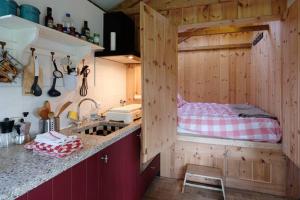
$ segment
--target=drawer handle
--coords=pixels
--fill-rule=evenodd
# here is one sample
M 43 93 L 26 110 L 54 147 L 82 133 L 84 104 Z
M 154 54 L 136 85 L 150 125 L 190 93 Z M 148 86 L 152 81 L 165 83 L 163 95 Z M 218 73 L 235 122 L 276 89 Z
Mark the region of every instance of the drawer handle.
M 109 163 L 108 162 L 108 155 L 106 155 L 100 158 L 100 159 L 104 161 L 105 164 Z

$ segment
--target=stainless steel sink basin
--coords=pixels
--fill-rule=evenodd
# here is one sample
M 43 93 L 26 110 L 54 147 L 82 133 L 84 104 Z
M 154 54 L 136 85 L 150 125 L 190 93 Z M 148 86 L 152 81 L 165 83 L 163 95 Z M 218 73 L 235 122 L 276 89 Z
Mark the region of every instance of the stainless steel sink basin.
M 106 136 L 110 134 L 127 126 L 128 126 L 128 124 L 116 122 L 94 122 L 96 123 L 88 124 L 88 125 L 73 129 L 73 133 L 83 134 L 94 135 L 102 136 Z

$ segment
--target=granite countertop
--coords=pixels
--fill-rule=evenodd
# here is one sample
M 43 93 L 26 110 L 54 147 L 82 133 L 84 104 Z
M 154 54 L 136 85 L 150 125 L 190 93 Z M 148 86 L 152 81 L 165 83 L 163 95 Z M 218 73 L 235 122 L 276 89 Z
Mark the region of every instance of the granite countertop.
M 137 121 L 107 136 L 88 135 L 82 134 L 75 134 L 82 139 L 84 145 L 83 149 L 64 158 L 55 158 L 38 154 L 24 149 L 23 145 L 18 145 L 0 149 L 0 200 L 10 200 L 19 197 L 36 187 L 49 180 L 87 158 L 97 153 L 108 146 L 125 137 L 141 127 L 141 122 Z M 64 129 L 63 133 L 67 135 L 71 134 L 72 129 Z

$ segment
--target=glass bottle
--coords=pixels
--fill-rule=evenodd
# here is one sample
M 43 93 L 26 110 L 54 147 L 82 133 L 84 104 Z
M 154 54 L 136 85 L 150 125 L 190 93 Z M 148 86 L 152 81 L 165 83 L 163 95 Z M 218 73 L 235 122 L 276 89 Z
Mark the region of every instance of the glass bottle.
M 53 28 L 54 23 L 52 15 L 52 9 L 53 8 L 47 7 L 47 14 L 45 18 L 45 26 L 50 27 L 48 28 Z
M 87 37 L 85 38 L 89 38 L 90 36 L 90 29 L 88 27 L 88 22 L 86 21 L 84 21 L 84 26 L 83 26 L 81 34 L 85 36 Z
M 70 28 L 75 26 L 72 24 L 74 24 L 70 14 L 68 13 L 66 13 L 65 17 L 63 19 L 63 24 L 64 32 L 66 33 L 70 33 Z

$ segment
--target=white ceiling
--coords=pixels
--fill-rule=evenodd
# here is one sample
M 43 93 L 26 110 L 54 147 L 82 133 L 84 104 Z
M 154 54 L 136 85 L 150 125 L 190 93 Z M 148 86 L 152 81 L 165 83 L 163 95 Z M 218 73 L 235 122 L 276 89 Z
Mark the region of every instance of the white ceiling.
M 106 10 L 106 11 L 111 9 L 115 7 L 119 4 L 125 0 L 89 0 L 91 1 L 99 6 L 103 9 Z

